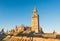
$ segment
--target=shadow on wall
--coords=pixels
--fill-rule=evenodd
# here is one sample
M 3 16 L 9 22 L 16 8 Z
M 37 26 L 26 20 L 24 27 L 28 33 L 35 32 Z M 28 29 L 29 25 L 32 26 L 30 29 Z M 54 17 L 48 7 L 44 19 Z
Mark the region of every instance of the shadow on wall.
M 60 39 L 60 35 L 56 35 L 58 36 L 55 38 Z

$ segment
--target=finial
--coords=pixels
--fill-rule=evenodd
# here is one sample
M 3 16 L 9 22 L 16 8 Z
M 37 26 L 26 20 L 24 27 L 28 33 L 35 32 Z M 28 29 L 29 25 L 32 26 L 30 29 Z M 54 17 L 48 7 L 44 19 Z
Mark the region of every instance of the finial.
M 34 5 L 34 13 L 36 13 L 37 12 L 36 5 Z

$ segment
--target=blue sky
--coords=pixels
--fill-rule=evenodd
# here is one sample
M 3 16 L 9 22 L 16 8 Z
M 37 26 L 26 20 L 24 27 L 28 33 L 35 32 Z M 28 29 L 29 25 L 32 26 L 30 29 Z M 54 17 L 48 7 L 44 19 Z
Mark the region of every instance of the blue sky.
M 31 26 L 31 19 L 33 12 L 34 6 L 35 4 L 38 11 L 39 17 L 40 15 L 39 19 L 40 23 L 39 21 L 41 27 L 43 28 L 43 31 L 49 33 L 50 32 L 51 34 L 54 30 L 59 33 L 60 33 L 60 0 L 0 0 L 0 31 L 3 27 L 4 28 L 6 32 L 6 30 L 10 30 L 14 28 L 15 28 L 16 24 L 18 26 L 22 24 L 24 24 L 26 26 Z

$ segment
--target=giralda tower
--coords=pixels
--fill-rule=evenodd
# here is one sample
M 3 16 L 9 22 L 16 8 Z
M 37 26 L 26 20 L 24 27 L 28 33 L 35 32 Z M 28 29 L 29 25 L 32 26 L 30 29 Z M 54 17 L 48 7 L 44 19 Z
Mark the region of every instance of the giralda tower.
M 34 7 L 34 11 L 32 17 L 32 31 L 36 32 L 34 33 L 39 33 L 39 14 L 38 16 L 36 7 Z

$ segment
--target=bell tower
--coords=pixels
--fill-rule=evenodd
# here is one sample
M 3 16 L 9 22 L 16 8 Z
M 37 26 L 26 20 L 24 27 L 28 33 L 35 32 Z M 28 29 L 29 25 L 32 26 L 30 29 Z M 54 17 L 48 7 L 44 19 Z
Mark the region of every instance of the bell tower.
M 34 7 L 34 11 L 32 17 L 32 31 L 35 31 L 33 32 L 38 33 L 39 31 L 39 14 L 38 16 L 36 7 Z

